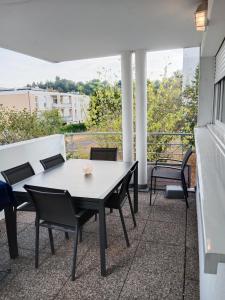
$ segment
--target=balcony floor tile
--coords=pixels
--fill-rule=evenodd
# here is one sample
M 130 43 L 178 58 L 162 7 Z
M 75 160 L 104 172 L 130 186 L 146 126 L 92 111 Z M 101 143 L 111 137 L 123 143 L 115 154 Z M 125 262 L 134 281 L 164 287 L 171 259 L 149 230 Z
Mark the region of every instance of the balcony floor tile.
M 104 278 L 100 276 L 99 257 L 98 223 L 92 219 L 84 227 L 83 242 L 78 244 L 78 253 L 76 279 L 73 283 L 70 276 L 72 260 L 73 240 L 70 234 L 70 240 L 66 240 L 62 232 L 54 232 L 54 238 L 56 254 L 51 256 L 47 230 L 42 230 L 40 237 L 40 264 L 38 270 L 34 269 L 34 214 L 24 213 L 18 213 L 18 228 L 19 258 L 14 260 L 9 259 L 4 222 L 0 220 L 0 270 L 12 269 L 9 274 L 1 273 L 0 280 L 0 299 L 23 299 L 27 300 L 40 299 L 45 300 L 78 299 L 150 299 L 154 300 L 159 299 L 186 299 L 199 299 L 198 264 L 197 228 L 195 200 L 192 196 L 191 207 L 188 211 L 183 200 L 164 199 L 164 192 L 157 192 L 153 197 L 153 205 L 149 207 L 149 193 L 139 193 L 139 212 L 137 216 L 138 227 L 134 229 L 129 207 L 126 203 L 123 209 L 131 247 L 127 248 L 124 238 L 121 223 L 118 212 L 114 210 L 112 214 L 107 213 L 108 250 L 106 250 L 107 274 Z

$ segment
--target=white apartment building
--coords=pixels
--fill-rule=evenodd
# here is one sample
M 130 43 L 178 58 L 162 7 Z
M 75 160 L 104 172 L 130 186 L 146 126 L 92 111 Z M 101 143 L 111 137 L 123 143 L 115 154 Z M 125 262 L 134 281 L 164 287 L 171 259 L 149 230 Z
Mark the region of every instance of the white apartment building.
M 66 123 L 75 123 L 84 122 L 87 117 L 87 113 L 90 100 L 89 96 L 84 95 L 80 95 L 73 93 L 67 93 L 51 92 L 43 90 L 37 89 L 19 89 L 17 90 L 10 90 L 0 91 L 0 107 L 4 107 L 13 108 L 19 110 L 26 109 L 32 112 L 36 110 L 40 112 L 48 110 L 57 109 L 59 110 L 63 118 Z
M 195 74 L 196 69 L 199 64 L 200 60 L 200 48 L 198 47 L 193 47 L 191 48 L 184 48 L 183 51 L 183 90 L 184 90 L 186 86 L 191 85 L 192 81 L 194 80 Z

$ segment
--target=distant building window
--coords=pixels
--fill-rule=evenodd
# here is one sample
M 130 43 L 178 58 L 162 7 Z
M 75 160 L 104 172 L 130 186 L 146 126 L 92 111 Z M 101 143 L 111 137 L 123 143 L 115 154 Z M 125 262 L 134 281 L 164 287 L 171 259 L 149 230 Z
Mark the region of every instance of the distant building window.
M 48 107 L 47 106 L 47 103 L 45 101 L 44 103 L 44 108 Z
M 57 102 L 57 96 L 55 95 L 52 96 L 53 102 L 55 104 L 57 104 L 58 100 Z
M 70 105 L 72 102 L 72 98 L 73 97 L 69 96 L 69 101 Z
M 60 101 L 62 105 L 63 102 L 63 95 L 60 95 Z

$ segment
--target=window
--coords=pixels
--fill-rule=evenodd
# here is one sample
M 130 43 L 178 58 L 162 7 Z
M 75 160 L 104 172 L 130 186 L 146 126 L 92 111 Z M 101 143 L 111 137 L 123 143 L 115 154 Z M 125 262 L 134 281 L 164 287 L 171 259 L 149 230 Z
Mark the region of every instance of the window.
M 225 122 L 225 78 L 222 82 L 221 89 L 221 100 L 222 104 L 221 111 L 221 120 L 224 124 Z
M 60 95 L 60 101 L 61 105 L 63 102 L 63 97 L 64 96 Z
M 217 120 L 225 123 L 225 40 L 224 40 L 216 56 L 216 61 L 215 78 L 215 82 L 214 103 L 214 112 L 213 116 L 215 121 Z
M 225 78 L 224 78 L 215 84 L 214 103 L 214 121 L 216 121 L 217 120 L 225 123 Z
M 53 102 L 53 104 L 57 104 L 57 96 L 55 95 L 52 96 Z

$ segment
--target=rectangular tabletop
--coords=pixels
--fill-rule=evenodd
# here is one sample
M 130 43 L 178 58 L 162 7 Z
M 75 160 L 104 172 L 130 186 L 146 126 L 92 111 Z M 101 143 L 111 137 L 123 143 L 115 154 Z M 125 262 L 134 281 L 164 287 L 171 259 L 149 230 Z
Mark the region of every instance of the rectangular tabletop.
M 66 190 L 68 190 L 72 197 L 103 199 L 117 186 L 135 163 L 133 162 L 125 163 L 127 162 L 104 161 L 76 159 L 72 159 L 55 167 L 35 175 L 20 182 L 14 185 L 13 186 L 13 191 L 18 192 L 25 192 L 24 187 L 23 189 L 24 184 L 47 187 L 48 188 L 56 188 Z M 91 162 L 93 169 L 92 174 L 84 176 L 83 167 Z

